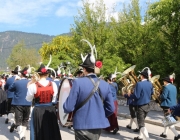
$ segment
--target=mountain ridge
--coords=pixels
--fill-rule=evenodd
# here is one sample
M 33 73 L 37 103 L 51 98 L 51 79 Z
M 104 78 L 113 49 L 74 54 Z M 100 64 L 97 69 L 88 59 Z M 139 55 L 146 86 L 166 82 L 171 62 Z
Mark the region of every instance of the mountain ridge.
M 52 35 L 48 35 L 37 33 L 30 33 L 26 32 L 18 31 L 9 30 L 9 31 L 0 32 L 0 70 L 5 69 L 6 69 L 7 65 L 6 61 L 9 56 L 11 53 L 13 47 L 21 41 L 25 41 L 24 42 L 26 46 L 27 47 L 37 48 L 37 52 L 42 46 L 43 42 L 47 42 L 47 43 L 52 41 L 52 39 L 56 36 Z M 65 33 L 63 34 L 59 34 L 62 35 L 70 35 L 69 33 Z

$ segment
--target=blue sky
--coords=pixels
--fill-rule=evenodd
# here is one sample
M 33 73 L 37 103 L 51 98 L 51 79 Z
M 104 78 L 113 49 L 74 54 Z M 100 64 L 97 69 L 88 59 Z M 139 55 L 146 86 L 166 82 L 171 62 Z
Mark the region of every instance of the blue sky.
M 19 31 L 34 33 L 46 34 L 51 35 L 58 35 L 60 34 L 69 32 L 70 30 L 71 25 L 74 24 L 74 17 L 78 14 L 77 10 L 82 8 L 82 4 L 81 0 L 0 0 L 0 32 L 12 30 Z M 115 4 L 117 5 L 119 10 L 123 5 L 123 3 L 128 3 L 131 1 L 129 0 L 104 0 L 104 2 L 109 9 Z M 141 7 L 144 7 L 147 0 L 140 0 L 140 3 Z M 88 0 L 91 3 L 93 3 L 97 0 Z M 158 0 L 151 0 L 151 2 L 156 1 Z M 115 15 L 118 13 L 112 13 L 111 14 Z

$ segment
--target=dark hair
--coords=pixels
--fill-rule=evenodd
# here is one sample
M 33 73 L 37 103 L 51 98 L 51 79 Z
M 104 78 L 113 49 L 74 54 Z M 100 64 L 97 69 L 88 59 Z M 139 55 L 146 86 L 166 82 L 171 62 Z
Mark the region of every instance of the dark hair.
M 88 73 L 94 73 L 94 69 L 90 68 L 88 68 L 84 67 Z
M 18 74 L 18 72 L 13 72 L 15 71 L 11 72 L 14 74 Z
M 38 73 L 40 77 L 41 76 L 48 76 L 49 78 L 49 73 Z
M 112 78 L 112 74 L 109 74 L 107 77 L 108 80 L 112 82 L 114 78 Z
M 21 73 L 22 76 L 26 78 L 29 76 L 24 75 L 26 74 Z

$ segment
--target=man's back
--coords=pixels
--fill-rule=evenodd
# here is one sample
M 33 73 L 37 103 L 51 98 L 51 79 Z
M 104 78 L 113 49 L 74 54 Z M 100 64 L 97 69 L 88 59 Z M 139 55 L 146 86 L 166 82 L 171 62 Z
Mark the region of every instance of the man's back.
M 136 85 L 134 92 L 134 94 L 132 95 L 135 100 L 135 105 L 141 105 L 146 104 L 150 102 L 151 96 L 153 92 L 153 87 L 151 82 L 147 80 L 143 80 L 145 81 L 138 82 Z
M 13 77 L 8 78 L 4 87 L 5 90 L 7 90 L 7 97 L 9 98 L 13 98 L 14 96 L 14 92 L 10 92 L 8 89 L 13 83 L 15 80 L 15 76 L 11 76 Z
M 107 118 L 106 117 L 110 115 L 114 112 L 114 105 L 111 91 L 108 83 L 102 80 L 100 80 L 99 88 L 100 94 L 101 94 L 104 101 L 103 103 L 98 92 L 95 92 L 94 94 L 84 106 L 75 112 L 73 119 L 73 125 L 74 129 L 91 129 L 104 128 L 109 126 L 109 123 Z M 66 113 L 68 113 L 72 111 L 88 97 L 94 87 L 93 83 L 91 81 L 88 77 L 82 77 L 84 78 L 79 78 L 75 80 L 74 80 L 72 88 L 69 96 L 64 105 L 64 109 Z M 91 75 L 92 79 L 96 82 L 97 81 L 97 77 L 95 75 Z
M 177 91 L 176 87 L 172 84 L 169 84 L 165 86 L 163 90 L 163 93 L 161 95 L 161 99 L 162 101 L 161 106 L 170 107 L 176 105 L 177 101 L 176 102 L 177 95 Z

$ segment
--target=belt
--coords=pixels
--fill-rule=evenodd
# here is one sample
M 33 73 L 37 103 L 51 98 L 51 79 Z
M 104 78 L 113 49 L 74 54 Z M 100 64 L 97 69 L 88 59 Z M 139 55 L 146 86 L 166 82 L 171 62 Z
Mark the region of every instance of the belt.
M 137 107 L 139 107 L 144 106 L 149 104 L 148 102 L 147 104 L 137 105 Z

